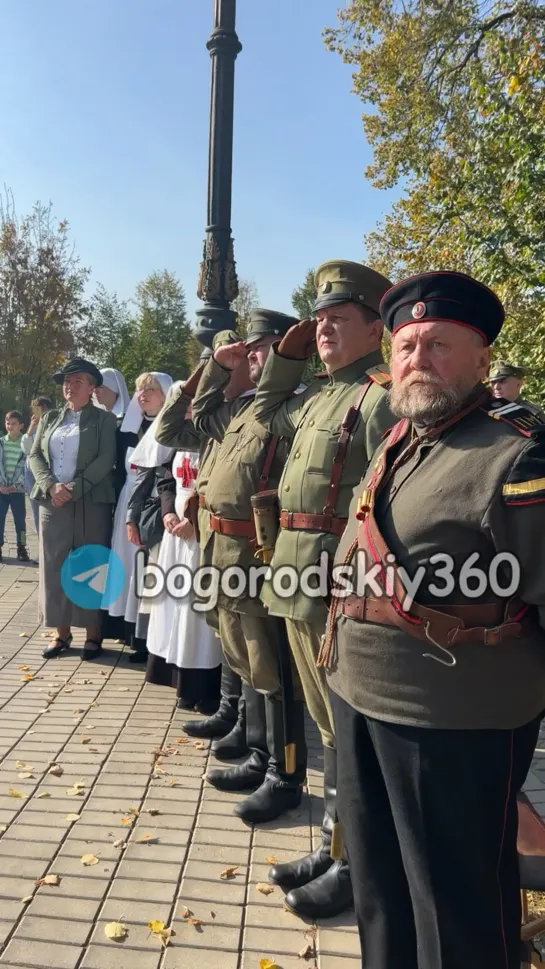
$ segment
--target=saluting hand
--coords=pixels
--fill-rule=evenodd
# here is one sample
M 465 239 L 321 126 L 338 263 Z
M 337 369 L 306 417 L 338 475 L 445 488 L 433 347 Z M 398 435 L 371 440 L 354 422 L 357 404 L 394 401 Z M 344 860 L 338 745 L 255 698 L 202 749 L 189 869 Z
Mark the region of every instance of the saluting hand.
M 217 348 L 213 355 L 214 360 L 222 367 L 227 370 L 235 370 L 248 355 L 248 350 L 243 340 L 233 344 L 228 344 Z
M 195 395 L 201 377 L 205 367 L 205 363 L 201 363 L 196 369 L 188 378 L 183 385 L 182 392 L 185 398 L 189 397 L 192 399 Z
M 307 318 L 291 327 L 279 343 L 278 352 L 280 355 L 294 359 L 308 359 L 312 354 L 316 347 L 316 335 L 317 321 L 313 318 Z

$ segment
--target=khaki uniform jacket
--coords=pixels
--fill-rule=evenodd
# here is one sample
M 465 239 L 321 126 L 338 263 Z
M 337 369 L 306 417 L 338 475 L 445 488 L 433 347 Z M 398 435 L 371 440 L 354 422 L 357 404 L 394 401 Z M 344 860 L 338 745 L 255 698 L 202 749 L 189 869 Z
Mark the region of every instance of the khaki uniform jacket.
M 536 621 L 530 633 L 492 645 L 474 641 L 452 645 L 453 665 L 440 647 L 417 639 L 395 626 L 359 621 L 340 615 L 337 621 L 333 668 L 328 678 L 331 688 L 360 712 L 382 720 L 444 729 L 513 729 L 530 721 L 545 709 L 545 463 L 545 427 L 530 436 L 506 421 L 491 418 L 493 404 L 491 399 L 483 407 L 473 411 L 435 438 L 421 438 L 415 453 L 398 467 L 376 498 L 375 513 L 376 523 L 389 549 L 411 578 L 422 565 L 427 575 L 415 595 L 415 601 L 434 608 L 501 601 L 492 584 L 493 562 L 497 553 L 512 552 L 520 564 L 520 581 L 504 600 L 515 594 L 532 606 Z M 341 564 L 358 533 L 356 514 L 359 498 L 366 485 L 364 481 L 354 495 L 349 522 L 337 551 L 336 566 Z M 453 558 L 453 589 L 442 569 L 443 563 L 430 564 L 430 557 L 441 552 Z M 468 589 L 477 589 L 478 577 L 468 579 L 468 567 L 484 572 L 486 588 L 475 598 Z M 510 566 L 498 565 L 498 583 L 506 590 L 512 574 Z M 394 446 L 387 467 L 407 442 Z
M 292 448 L 279 484 L 280 509 L 319 515 L 326 505 L 334 458 L 341 431 L 341 423 L 348 409 L 356 400 L 362 384 L 367 381 L 366 371 L 384 362 L 381 352 L 375 351 L 326 377 L 314 379 L 306 391 L 294 397 L 293 393 L 301 379 L 306 361 L 281 357 L 272 349 L 256 394 L 255 416 L 271 433 L 283 435 L 292 440 Z M 380 443 L 383 433 L 396 422 L 389 409 L 385 387 L 372 383 L 365 397 L 347 450 L 335 504 L 336 516 L 346 520 L 353 490 L 367 469 L 370 458 Z M 281 529 L 278 534 L 272 565 L 273 570 L 291 565 L 300 573 L 306 567 L 316 565 L 324 550 L 333 562 L 339 539 L 333 533 Z M 322 597 L 310 597 L 301 591 L 287 598 L 278 595 L 270 582 L 265 582 L 262 596 L 271 613 L 323 626 L 327 616 L 327 608 Z
M 111 412 L 100 409 L 90 403 L 81 409 L 79 425 L 79 445 L 76 471 L 72 494 L 74 502 L 85 495 L 94 503 L 113 503 L 115 499 L 113 469 L 116 459 L 117 441 L 116 437 L 117 423 L 115 416 Z M 67 408 L 66 406 L 60 409 L 53 409 L 43 416 L 38 425 L 29 459 L 30 467 L 36 481 L 31 494 L 32 499 L 49 499 L 49 489 L 57 482 L 51 470 L 49 443 L 52 433 L 62 424 Z
M 264 427 L 256 421 L 254 396 L 243 395 L 231 401 L 225 401 L 223 390 L 230 380 L 230 372 L 218 365 L 212 358 L 204 370 L 193 404 L 193 419 L 198 432 L 204 436 L 214 438 L 219 445 L 215 460 L 206 485 L 206 503 L 210 512 L 224 518 L 253 521 L 251 498 L 259 489 L 259 480 L 271 437 Z M 213 540 L 206 546 L 203 562 L 222 571 L 229 567 L 237 566 L 246 571 L 252 566 L 258 568 L 263 564 L 256 557 L 248 539 L 243 536 L 231 536 L 213 533 Z M 247 590 L 237 597 L 226 596 L 220 593 L 218 604 L 223 608 L 252 615 L 267 616 L 259 597 L 259 589 L 248 596 Z M 282 439 L 277 446 L 268 481 L 268 489 L 277 488 L 290 445 Z

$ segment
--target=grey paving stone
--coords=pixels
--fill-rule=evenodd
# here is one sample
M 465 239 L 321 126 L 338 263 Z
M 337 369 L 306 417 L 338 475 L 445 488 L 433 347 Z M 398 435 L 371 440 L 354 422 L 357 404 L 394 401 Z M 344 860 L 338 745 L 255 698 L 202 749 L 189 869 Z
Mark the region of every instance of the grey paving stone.
M 82 951 L 78 946 L 54 944 L 50 942 L 30 941 L 12 938 L 0 960 L 0 964 L 9 963 L 26 967 L 55 967 L 55 969 L 75 969 Z M 62 933 L 62 928 L 59 923 L 59 937 Z
M 61 939 L 64 944 L 83 946 L 89 934 L 89 926 L 83 921 L 72 921 L 67 919 L 57 920 L 45 917 L 25 916 L 21 921 L 14 936 L 15 939 L 32 939 L 40 941 L 50 941 L 54 942 Z

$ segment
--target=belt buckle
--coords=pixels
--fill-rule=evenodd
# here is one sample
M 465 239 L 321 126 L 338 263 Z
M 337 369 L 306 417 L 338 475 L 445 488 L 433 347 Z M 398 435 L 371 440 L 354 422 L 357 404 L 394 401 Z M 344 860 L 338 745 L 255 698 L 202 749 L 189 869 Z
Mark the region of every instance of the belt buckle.
M 488 646 L 490 645 L 492 646 L 496 645 L 501 642 L 501 629 L 500 625 L 495 627 L 485 628 L 484 633 L 484 644 Z

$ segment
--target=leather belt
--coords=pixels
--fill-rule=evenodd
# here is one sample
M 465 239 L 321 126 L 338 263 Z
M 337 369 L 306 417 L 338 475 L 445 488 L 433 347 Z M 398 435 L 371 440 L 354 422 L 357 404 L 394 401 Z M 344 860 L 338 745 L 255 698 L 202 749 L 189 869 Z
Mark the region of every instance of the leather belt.
M 206 499 L 204 495 L 199 494 L 198 497 L 198 502 L 199 508 L 203 508 L 205 509 L 207 508 Z
M 509 601 L 509 612 L 514 613 L 512 617 L 505 616 L 506 608 L 502 603 L 474 605 L 450 605 L 444 609 L 432 608 L 413 602 L 407 615 L 415 623 L 412 633 L 416 637 L 438 642 L 447 646 L 457 643 L 473 641 L 482 642 L 486 645 L 496 645 L 506 638 L 517 638 L 530 627 L 530 622 L 520 622 L 527 610 L 527 605 L 518 599 Z M 360 622 L 368 621 L 384 625 L 395 625 L 407 632 L 407 621 L 401 618 L 388 597 L 378 599 L 351 595 L 343 599 L 338 599 L 339 609 L 347 617 Z
M 340 538 L 344 531 L 347 523 L 347 519 L 339 518 L 333 515 L 319 514 L 296 513 L 282 510 L 280 514 L 280 527 L 287 530 L 312 530 L 331 533 Z
M 212 530 L 220 534 L 231 536 L 245 537 L 249 539 L 255 539 L 255 526 L 252 520 L 240 520 L 230 519 L 211 514 L 210 517 L 210 526 Z

